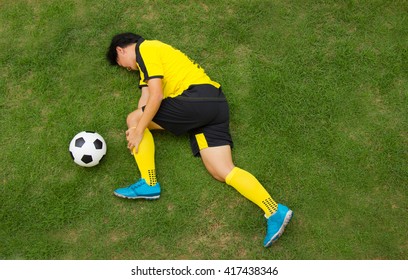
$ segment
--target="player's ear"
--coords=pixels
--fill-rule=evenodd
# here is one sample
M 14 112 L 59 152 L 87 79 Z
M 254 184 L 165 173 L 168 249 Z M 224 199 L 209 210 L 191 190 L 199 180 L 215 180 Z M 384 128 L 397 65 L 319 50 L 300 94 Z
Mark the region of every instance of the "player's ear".
M 118 46 L 116 48 L 117 54 L 123 54 L 124 53 L 124 49 Z

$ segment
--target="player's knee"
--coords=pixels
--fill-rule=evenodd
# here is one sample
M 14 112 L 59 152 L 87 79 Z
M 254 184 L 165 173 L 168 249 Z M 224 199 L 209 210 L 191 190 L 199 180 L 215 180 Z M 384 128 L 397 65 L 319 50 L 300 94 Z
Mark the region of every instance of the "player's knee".
M 132 112 L 128 115 L 126 120 L 128 127 L 131 127 L 137 125 L 142 115 L 142 109 L 138 109 Z
M 225 182 L 226 176 L 223 172 L 221 172 L 218 170 L 212 169 L 208 169 L 209 172 L 213 178 L 221 182 Z
M 214 178 L 219 181 L 221 182 L 225 182 L 225 178 L 224 178 L 218 174 L 211 174 L 213 177 Z

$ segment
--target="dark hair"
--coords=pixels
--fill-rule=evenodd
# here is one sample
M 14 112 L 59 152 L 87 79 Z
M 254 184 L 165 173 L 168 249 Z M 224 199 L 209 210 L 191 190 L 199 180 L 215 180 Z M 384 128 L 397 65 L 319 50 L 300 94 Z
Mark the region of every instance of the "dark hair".
M 117 34 L 112 38 L 111 43 L 106 54 L 107 59 L 111 65 L 117 65 L 117 54 L 116 47 L 119 47 L 118 46 L 122 48 L 127 47 L 127 46 L 137 42 L 140 38 L 143 38 L 141 36 L 133 33 L 128 32 L 126 33 Z

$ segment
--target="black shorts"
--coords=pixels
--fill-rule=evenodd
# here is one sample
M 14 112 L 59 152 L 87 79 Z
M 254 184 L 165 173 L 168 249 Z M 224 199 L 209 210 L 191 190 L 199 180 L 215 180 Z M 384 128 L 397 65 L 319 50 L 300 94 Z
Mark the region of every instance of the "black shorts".
M 174 98 L 167 98 L 163 100 L 159 109 L 152 121 L 176 135 L 180 135 L 185 133 L 189 133 L 191 148 L 194 156 L 200 156 L 199 151 L 207 147 L 213 147 L 227 145 L 233 146 L 233 142 L 229 130 L 229 109 L 227 101 L 221 89 L 210 85 L 205 84 L 191 86 L 180 95 Z

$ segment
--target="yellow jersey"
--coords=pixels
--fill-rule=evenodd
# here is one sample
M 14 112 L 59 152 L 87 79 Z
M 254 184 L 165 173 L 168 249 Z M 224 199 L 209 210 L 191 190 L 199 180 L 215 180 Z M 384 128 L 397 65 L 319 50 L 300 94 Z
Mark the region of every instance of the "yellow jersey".
M 161 78 L 162 80 L 164 98 L 172 98 L 181 94 L 192 85 L 210 84 L 218 88 L 221 86 L 216 82 L 211 80 L 201 67 L 182 52 L 169 45 L 157 40 L 146 40 L 142 38 L 137 42 L 136 49 L 136 61 L 140 71 L 140 87 L 147 86 L 147 80 L 154 78 Z

